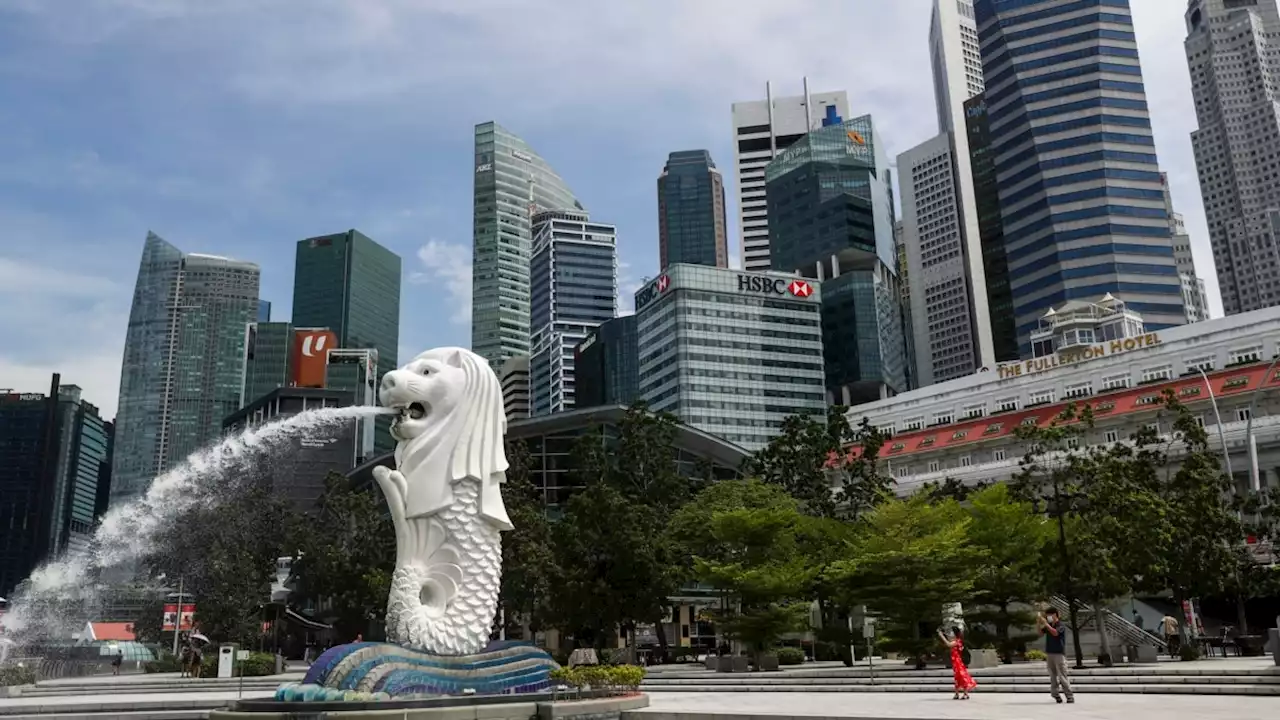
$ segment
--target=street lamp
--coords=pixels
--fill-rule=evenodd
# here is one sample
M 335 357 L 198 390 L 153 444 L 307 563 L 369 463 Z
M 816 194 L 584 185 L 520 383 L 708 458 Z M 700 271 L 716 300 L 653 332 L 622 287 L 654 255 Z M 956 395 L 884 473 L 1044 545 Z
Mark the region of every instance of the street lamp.
M 1203 366 L 1194 368 L 1199 372 L 1203 379 L 1210 399 L 1212 408 L 1214 413 L 1228 477 L 1234 478 L 1232 470 L 1229 451 L 1225 437 L 1222 420 L 1218 408 L 1213 390 Z

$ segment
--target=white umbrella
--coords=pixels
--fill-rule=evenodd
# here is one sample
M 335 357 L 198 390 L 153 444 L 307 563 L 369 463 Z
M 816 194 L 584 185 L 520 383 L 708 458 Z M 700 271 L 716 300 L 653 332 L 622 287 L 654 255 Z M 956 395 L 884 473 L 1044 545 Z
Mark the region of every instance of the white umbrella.
M 210 641 L 208 637 L 200 633 L 191 633 L 189 637 L 193 640 L 208 644 Z

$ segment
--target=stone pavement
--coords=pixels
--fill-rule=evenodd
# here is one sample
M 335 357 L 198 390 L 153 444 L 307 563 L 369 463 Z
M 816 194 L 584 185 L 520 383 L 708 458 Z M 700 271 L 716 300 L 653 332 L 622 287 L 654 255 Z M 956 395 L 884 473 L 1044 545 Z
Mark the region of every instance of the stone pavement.
M 956 701 L 944 693 L 847 694 L 843 693 L 650 693 L 650 708 L 628 714 L 642 720 L 701 720 L 709 715 L 734 716 L 742 718 L 780 720 L 784 718 L 857 718 L 882 720 L 1034 720 L 1064 718 L 1080 720 L 1133 720 L 1137 718 L 1158 718 L 1162 720 L 1260 720 L 1280 717 L 1280 698 L 1221 696 L 1177 696 L 1101 694 L 1078 695 L 1075 705 L 1056 705 L 1047 693 L 1043 695 L 975 694 L 969 701 Z

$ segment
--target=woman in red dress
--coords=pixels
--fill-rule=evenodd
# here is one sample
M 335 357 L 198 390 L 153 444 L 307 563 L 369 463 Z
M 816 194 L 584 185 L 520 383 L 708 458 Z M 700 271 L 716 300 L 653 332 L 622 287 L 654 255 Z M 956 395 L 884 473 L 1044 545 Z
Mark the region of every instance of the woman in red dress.
M 938 634 L 941 639 L 950 649 L 954 681 L 954 692 L 953 699 L 969 699 L 969 691 L 978 685 L 969 673 L 963 659 L 963 630 L 957 626 L 953 630 L 953 639 L 949 640 L 939 628 Z

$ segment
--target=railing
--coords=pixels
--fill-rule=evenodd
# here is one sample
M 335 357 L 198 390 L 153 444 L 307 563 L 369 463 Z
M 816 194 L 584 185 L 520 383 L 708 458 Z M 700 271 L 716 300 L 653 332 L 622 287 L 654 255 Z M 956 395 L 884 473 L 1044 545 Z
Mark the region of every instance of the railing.
M 1165 649 L 1166 644 L 1164 640 L 1136 625 L 1108 609 L 1102 608 L 1100 613 L 1106 623 L 1106 629 L 1112 640 L 1119 640 L 1121 646 L 1150 645 L 1160 649 Z M 1081 622 L 1081 630 L 1092 625 L 1096 627 L 1099 613 L 1086 604 L 1077 602 L 1078 613 L 1088 616 Z M 1060 596 L 1054 596 L 1049 599 L 1050 604 L 1060 612 L 1064 617 L 1069 616 L 1070 609 L 1067 599 Z

